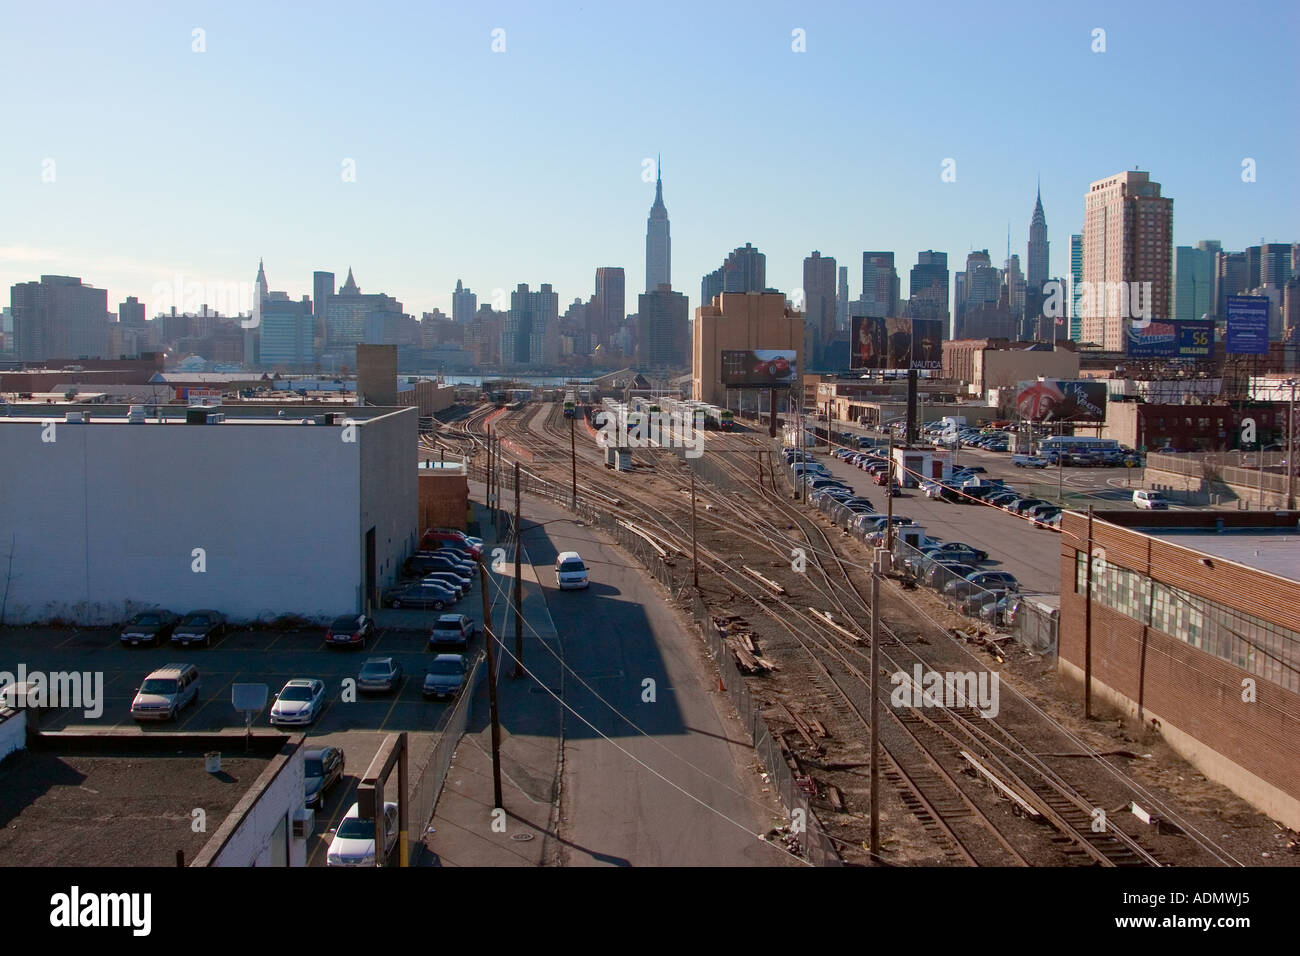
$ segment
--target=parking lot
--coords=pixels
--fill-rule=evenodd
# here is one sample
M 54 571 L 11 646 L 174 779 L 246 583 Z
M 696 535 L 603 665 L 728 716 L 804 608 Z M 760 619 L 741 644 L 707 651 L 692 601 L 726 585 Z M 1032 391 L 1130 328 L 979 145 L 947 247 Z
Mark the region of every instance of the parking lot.
M 461 648 L 428 646 L 428 633 L 437 613 L 390 609 L 376 612 L 376 632 L 363 649 L 327 646 L 324 628 L 283 631 L 233 629 L 215 640 L 212 647 L 127 647 L 120 645 L 118 628 L 67 628 L 12 627 L 0 629 L 0 670 L 15 672 L 20 662 L 28 672 L 89 672 L 103 675 L 102 715 L 92 719 L 79 710 L 58 709 L 42 715 L 41 730 L 161 735 L 180 731 L 214 732 L 244 727 L 244 719 L 231 703 L 232 683 L 262 683 L 268 687 L 268 706 L 253 722 L 254 732 L 269 732 L 270 699 L 292 678 L 318 678 L 326 683 L 326 699 L 320 715 L 310 726 L 274 729 L 306 734 L 309 747 L 339 746 L 345 753 L 345 777 L 329 791 L 324 807 L 317 811 L 314 835 L 307 844 L 309 865 L 323 865 L 331 829 L 354 801 L 356 787 L 386 734 L 406 730 L 413 759 L 433 746 L 455 700 L 425 700 L 420 691 L 427 663 L 440 651 L 461 652 Z M 177 662 L 193 664 L 200 672 L 199 698 L 172 722 L 136 723 L 128 713 L 133 696 L 147 674 L 164 665 Z M 355 700 L 344 700 L 343 679 L 356 678 L 364 660 L 375 656 L 396 658 L 404 670 L 399 686 L 389 693 L 355 694 Z M 463 613 L 479 623 L 481 603 L 477 588 L 447 613 Z M 482 648 L 481 632 L 471 641 L 468 653 L 475 656 Z

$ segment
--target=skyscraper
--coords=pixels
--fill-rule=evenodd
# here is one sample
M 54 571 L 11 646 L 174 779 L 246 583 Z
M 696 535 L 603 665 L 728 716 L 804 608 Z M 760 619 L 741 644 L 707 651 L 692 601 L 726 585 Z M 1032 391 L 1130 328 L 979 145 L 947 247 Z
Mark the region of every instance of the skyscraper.
M 1215 253 L 1206 248 L 1204 243 L 1199 243 L 1198 247 L 1180 246 L 1175 249 L 1173 272 L 1173 307 L 1171 317 L 1179 321 L 1196 320 L 1214 312 L 1214 299 Z
M 636 350 L 637 364 L 643 367 L 678 369 L 687 367 L 691 361 L 690 326 L 687 297 L 664 284 L 656 290 L 638 295 L 638 330 Z
M 539 291 L 532 292 L 526 283 L 521 283 L 511 295 L 511 303 L 502 330 L 501 361 L 503 365 L 556 365 L 559 355 L 559 320 L 558 295 L 549 283 L 542 284 Z
M 39 282 L 18 283 L 11 287 L 11 303 L 14 333 L 14 357 L 19 360 L 38 361 L 54 358 L 101 358 L 106 355 L 110 314 L 107 309 L 107 292 L 84 284 L 80 278 L 54 275 L 42 275 Z
M 462 281 L 458 279 L 452 297 L 452 320 L 459 325 L 467 325 L 472 321 L 477 311 L 477 295 L 467 288 L 463 287 Z
M 1152 181 L 1146 171 L 1128 170 L 1091 183 L 1085 201 L 1083 284 L 1084 290 L 1082 337 L 1109 351 L 1125 350 L 1127 334 L 1133 318 L 1166 319 L 1170 316 L 1172 232 L 1172 199 L 1160 195 L 1160 184 Z
M 656 157 L 656 190 L 655 199 L 650 211 L 647 224 L 646 245 L 646 292 L 656 291 L 661 284 L 671 284 L 671 248 L 669 218 L 663 201 L 661 173 L 658 157 Z
M 604 347 L 609 345 L 611 336 L 621 327 L 625 320 L 626 293 L 625 288 L 625 272 L 623 267 L 598 267 L 595 276 L 595 292 L 588 315 L 588 331 L 590 338 L 590 347 L 594 350 L 598 345 Z
M 1251 288 L 1248 284 L 1248 264 L 1246 252 L 1227 252 L 1219 251 L 1216 255 L 1216 263 L 1214 293 L 1215 311 L 1216 316 L 1221 318 L 1226 316 L 1226 301 L 1228 297 L 1246 292 Z
M 333 272 L 321 271 L 313 271 L 313 317 L 323 324 L 329 299 L 335 293 L 335 276 Z
M 1083 234 L 1071 234 L 1070 241 L 1071 275 L 1069 317 L 1069 338 L 1076 342 L 1081 341 L 1082 331 L 1082 316 L 1080 306 L 1080 298 L 1082 291 L 1083 269 Z
M 836 260 L 831 257 L 822 257 L 818 250 L 803 260 L 804 318 L 804 354 L 808 369 L 822 369 L 824 365 L 824 351 L 835 331 L 836 280 L 837 276 Z
M 1011 314 L 1018 319 L 1025 318 L 1026 289 L 1027 285 L 1025 276 L 1021 271 L 1018 255 L 1012 255 L 1005 264 L 1004 273 L 1004 280 L 1008 290 L 1008 301 Z
M 257 275 L 255 281 L 255 291 L 258 296 L 259 304 L 269 293 L 269 285 L 265 274 L 263 261 L 260 257 Z
M 309 369 L 315 364 L 316 356 L 314 339 L 315 321 L 312 302 L 305 296 L 296 302 L 278 294 L 264 298 L 261 314 L 259 362 L 267 368 L 282 366 L 294 370 Z
M 1047 227 L 1041 200 L 1041 190 L 1039 190 L 1032 216 L 1029 231 L 1029 240 L 1027 245 L 1026 274 L 1027 287 L 1038 293 L 1049 276 L 1049 243 L 1047 237 Z
M 845 331 L 849 329 L 849 299 L 848 266 L 840 266 L 838 270 L 838 281 L 836 311 L 836 331 Z
M 900 286 L 899 278 L 895 265 L 893 252 L 871 251 L 863 253 L 862 292 L 855 315 L 879 317 L 892 317 L 897 315 Z
M 909 291 L 908 314 L 913 318 L 941 320 L 942 324 L 942 337 L 949 337 L 949 273 L 946 253 L 927 250 L 918 253 L 917 264 L 911 268 L 909 276 Z
M 1260 287 L 1269 286 L 1284 287 L 1292 275 L 1292 248 L 1290 243 L 1267 243 L 1260 246 Z
M 714 296 L 726 292 L 763 292 L 766 286 L 765 255 L 749 242 L 743 247 L 737 247 L 717 270 L 705 276 L 702 281 L 701 299 L 703 304 L 710 304 Z

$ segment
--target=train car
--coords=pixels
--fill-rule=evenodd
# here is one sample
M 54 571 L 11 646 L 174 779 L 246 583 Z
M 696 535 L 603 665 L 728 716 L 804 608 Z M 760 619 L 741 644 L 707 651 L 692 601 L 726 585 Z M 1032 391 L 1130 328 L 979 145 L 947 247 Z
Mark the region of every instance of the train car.
M 572 419 L 577 417 L 577 406 L 574 394 L 571 390 L 564 395 L 564 417 Z

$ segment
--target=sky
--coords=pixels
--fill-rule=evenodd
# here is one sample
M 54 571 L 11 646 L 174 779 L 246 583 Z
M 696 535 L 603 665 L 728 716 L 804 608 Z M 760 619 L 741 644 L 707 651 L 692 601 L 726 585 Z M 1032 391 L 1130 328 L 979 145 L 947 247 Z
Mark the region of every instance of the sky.
M 955 272 L 971 249 L 987 249 L 1000 266 L 1008 243 L 1025 266 L 1028 227 L 1040 178 L 1055 277 L 1069 275 L 1069 233 L 1080 232 L 1087 184 L 1134 166 L 1148 171 L 1174 201 L 1174 243 L 1218 238 L 1226 249 L 1300 239 L 1300 74 L 1295 51 L 1300 5 L 1291 0 L 1251 3 L 715 3 L 333 3 L 23 3 L 0 1 L 0 113 L 7 136 L 0 154 L 0 287 L 52 273 L 74 275 L 107 291 L 111 310 L 129 294 L 153 304 L 177 283 L 252 283 L 261 256 L 272 289 L 310 295 L 313 269 L 354 274 L 363 292 L 388 292 L 412 314 L 449 306 L 457 278 L 487 301 L 521 283 L 554 285 L 562 306 L 592 294 L 597 266 L 625 266 L 630 313 L 644 284 L 644 238 L 658 153 L 671 225 L 673 286 L 698 307 L 701 277 L 747 241 L 767 254 L 767 285 L 790 293 L 802 284 L 802 261 L 814 248 L 848 266 L 851 296 L 860 294 L 862 251 L 894 249 L 904 297 L 918 250 L 945 251 Z M 1242 181 L 1246 159 L 1254 160 L 1254 182 Z

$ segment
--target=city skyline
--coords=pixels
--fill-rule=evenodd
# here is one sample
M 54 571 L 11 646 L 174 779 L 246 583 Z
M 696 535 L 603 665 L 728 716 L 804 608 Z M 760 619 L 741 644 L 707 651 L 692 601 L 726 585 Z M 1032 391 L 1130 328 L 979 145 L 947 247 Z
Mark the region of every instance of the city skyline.
M 313 293 L 312 272 L 351 266 L 417 315 L 435 308 L 449 314 L 458 278 L 484 302 L 524 280 L 550 283 L 565 300 L 587 291 L 594 267 L 623 264 L 630 288 L 645 288 L 643 216 L 653 199 L 659 151 L 668 163 L 676 229 L 674 288 L 694 299 L 695 284 L 730 250 L 750 242 L 768 255 L 768 285 L 788 293 L 800 286 L 802 261 L 813 248 L 846 263 L 870 249 L 892 250 L 901 265 L 932 249 L 959 263 L 971 249 L 997 249 L 1009 218 L 1015 248 L 1028 240 L 1024 216 L 1041 173 L 1043 205 L 1058 237 L 1082 231 L 1083 197 L 1090 181 L 1134 165 L 1150 172 L 1178 202 L 1174 246 L 1215 238 L 1234 251 L 1265 241 L 1290 242 L 1300 195 L 1290 169 L 1298 133 L 1269 112 L 1267 100 L 1213 87 L 1201 93 L 1200 120 L 1151 140 L 1142 116 L 1111 110 L 1076 133 L 1056 126 L 986 130 L 961 117 L 936 129 L 914 129 L 890 150 L 863 152 L 864 133 L 848 130 L 843 148 L 818 156 L 818 176 L 806 177 L 806 149 L 736 160 L 731 142 L 797 100 L 810 122 L 845 108 L 845 92 L 816 104 L 807 93 L 853 64 L 853 30 L 868 24 L 891 37 L 873 71 L 901 67 L 922 48 L 922 30 L 899 12 L 831 8 L 813 15 L 761 6 L 738 26 L 719 13 L 669 5 L 652 23 L 615 10 L 594 18 L 507 8 L 495 14 L 506 31 L 504 52 L 491 52 L 493 22 L 458 11 L 416 22 L 410 35 L 443 37 L 443 74 L 468 89 L 464 102 L 437 106 L 440 123 L 492 130 L 491 118 L 541 113 L 520 123 L 548 147 L 520 158 L 485 141 L 467 156 L 425 149 L 430 133 L 406 132 L 415 86 L 409 67 L 386 68 L 341 82 L 309 75 L 290 83 L 286 64 L 264 62 L 267 47 L 309 35 L 325 59 L 371 50 L 379 36 L 331 30 L 329 9 L 312 25 L 286 11 L 259 11 L 257 36 L 244 36 L 245 5 L 213 12 L 201 28 L 171 16 L 145 22 L 96 10 L 57 26 L 21 9 L 10 13 L 14 28 L 34 37 L 9 60 L 12 70 L 42 79 L 34 96 L 10 105 L 23 145 L 0 159 L 0 173 L 12 198 L 0 252 L 0 283 L 6 286 L 51 274 L 78 276 L 116 302 L 173 281 L 246 282 L 251 259 L 266 258 L 292 298 Z M 1056 115 L 1072 99 L 1106 100 L 1140 87 L 1158 98 L 1187 96 L 1177 71 L 1198 54 L 1225 69 L 1248 63 L 1264 89 L 1295 89 L 1282 31 L 1229 22 L 1211 38 L 1153 12 L 1101 4 L 1082 16 L 1016 7 L 999 22 L 1002 43 L 1048 44 L 1062 70 L 1023 92 L 1025 115 Z M 931 76 L 920 70 L 884 119 L 900 123 L 927 97 L 944 95 L 944 76 L 969 73 L 972 86 L 993 93 L 1015 72 L 981 55 L 989 18 L 962 11 L 925 25 L 952 68 Z M 596 143 L 564 132 L 593 107 L 564 97 L 576 75 L 553 67 L 575 43 L 592 52 L 588 66 L 611 63 L 609 83 L 590 93 L 601 104 L 620 102 L 612 128 Z M 187 132 L 238 130 L 255 111 L 264 123 L 301 123 L 318 137 L 309 150 L 272 136 L 251 156 L 183 148 Z M 714 91 L 731 84 L 738 58 L 752 68 L 755 86 L 739 109 L 709 118 L 722 135 L 702 140 L 681 132 Z M 726 22 L 736 50 L 704 58 L 690 80 L 658 67 L 653 85 L 640 82 L 661 43 L 679 44 L 684 59 Z M 309 80 L 337 113 L 374 111 L 373 133 L 301 120 Z M 62 48 L 82 57 L 83 71 L 55 71 L 31 57 L 57 39 Z M 615 55 L 600 48 L 601 39 L 634 26 L 639 42 Z M 83 104 L 75 137 L 56 119 L 72 101 Z M 141 143 L 116 152 L 91 145 L 142 131 Z M 1065 244 L 1055 242 L 1047 273 L 1069 274 Z M 166 89 L 137 90 L 143 76 L 162 69 L 171 81 Z M 1107 29 L 1105 52 L 1093 52 L 1095 24 Z M 411 40 L 387 35 L 398 63 Z M 1256 162 L 1256 182 L 1242 181 L 1245 158 Z M 510 223 L 526 208 L 533 226 L 513 230 Z M 193 29 L 204 29 L 204 52 L 191 51 Z M 1231 131 L 1211 124 L 1220 114 L 1235 117 Z M 805 52 L 793 51 L 795 29 L 805 31 Z M 955 182 L 942 180 L 946 159 L 954 159 Z

